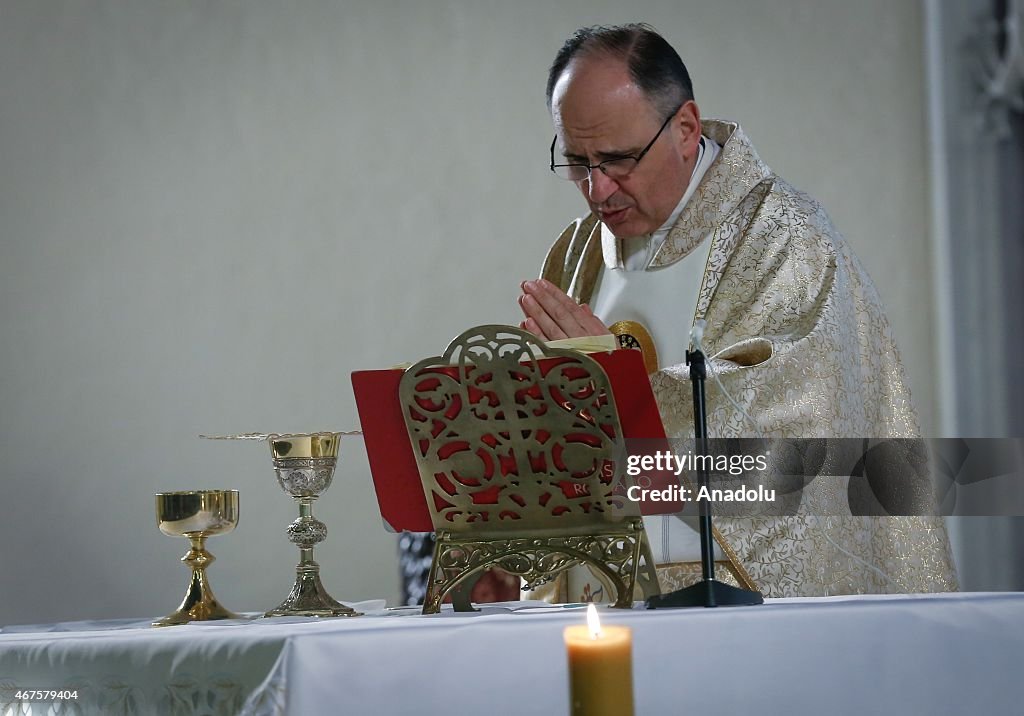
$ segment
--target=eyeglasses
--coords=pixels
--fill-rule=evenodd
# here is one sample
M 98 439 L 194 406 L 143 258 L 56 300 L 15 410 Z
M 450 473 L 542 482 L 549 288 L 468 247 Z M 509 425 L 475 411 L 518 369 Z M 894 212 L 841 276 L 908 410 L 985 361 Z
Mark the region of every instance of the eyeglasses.
M 649 151 L 678 111 L 678 107 L 666 119 L 652 140 L 635 156 L 625 156 L 612 158 L 593 165 L 579 163 L 559 164 L 554 164 L 554 151 L 557 140 L 557 133 L 552 141 L 550 151 L 551 156 L 550 165 L 551 171 L 561 178 L 567 180 L 577 182 L 590 179 L 593 169 L 599 169 L 607 176 L 612 179 L 622 179 L 631 173 L 640 161 Z

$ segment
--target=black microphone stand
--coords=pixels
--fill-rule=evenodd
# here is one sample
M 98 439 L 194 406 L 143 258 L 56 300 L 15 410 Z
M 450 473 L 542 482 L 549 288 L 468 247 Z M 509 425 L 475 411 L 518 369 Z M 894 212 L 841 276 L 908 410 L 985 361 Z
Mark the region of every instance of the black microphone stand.
M 763 604 L 763 596 L 758 592 L 743 589 L 715 580 L 713 542 L 712 518 L 710 502 L 706 500 L 699 500 L 699 519 L 702 565 L 702 581 L 667 594 L 652 596 L 646 601 L 647 609 L 686 607 L 707 607 L 752 605 Z M 690 368 L 690 379 L 693 385 L 694 413 L 696 446 L 699 457 L 707 455 L 707 425 L 704 382 L 706 377 L 705 357 L 700 350 L 686 351 L 686 361 Z M 708 484 L 708 474 L 705 460 L 701 460 L 698 470 L 698 488 L 706 488 Z

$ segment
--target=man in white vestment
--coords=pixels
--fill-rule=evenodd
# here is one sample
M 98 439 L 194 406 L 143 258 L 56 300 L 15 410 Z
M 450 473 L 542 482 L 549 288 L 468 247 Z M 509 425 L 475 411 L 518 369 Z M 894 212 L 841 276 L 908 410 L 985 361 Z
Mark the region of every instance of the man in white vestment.
M 707 400 L 709 437 L 862 438 L 917 437 L 918 426 L 893 338 L 871 281 L 817 201 L 785 183 L 763 163 L 737 123 L 701 119 L 686 68 L 673 48 L 648 26 L 579 29 L 562 47 L 550 69 L 546 93 L 556 134 L 551 147 L 551 171 L 578 185 L 591 213 L 571 223 L 548 252 L 540 279 L 522 283 L 522 327 L 547 340 L 616 333 L 621 343 L 642 348 L 668 437 L 693 436 L 692 390 L 684 355 L 695 323 L 703 327 L 703 349 L 708 358 Z M 716 560 L 721 560 L 720 578 L 774 597 L 849 593 L 944 591 L 957 588 L 947 537 L 941 518 L 824 516 L 843 495 L 844 483 L 819 480 L 805 492 L 797 517 L 716 518 Z M 645 518 L 663 592 L 685 586 L 700 578 L 699 539 L 691 524 L 675 516 Z M 587 568 L 575 568 L 557 582 L 558 597 L 573 601 L 614 597 Z

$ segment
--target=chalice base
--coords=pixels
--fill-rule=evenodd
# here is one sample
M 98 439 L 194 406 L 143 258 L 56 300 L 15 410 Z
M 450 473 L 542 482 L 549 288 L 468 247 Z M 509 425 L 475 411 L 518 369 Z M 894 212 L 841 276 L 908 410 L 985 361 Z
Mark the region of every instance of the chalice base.
M 185 624 L 194 621 L 218 620 L 227 619 L 239 619 L 243 617 L 226 609 L 219 603 L 206 581 L 203 571 L 197 570 L 193 575 L 191 583 L 183 601 L 176 611 L 152 623 L 156 627 Z
M 322 586 L 318 570 L 305 569 L 301 567 L 297 570 L 296 580 L 287 598 L 276 608 L 265 613 L 265 617 L 292 616 L 343 617 L 359 616 L 362 614 L 332 598 Z

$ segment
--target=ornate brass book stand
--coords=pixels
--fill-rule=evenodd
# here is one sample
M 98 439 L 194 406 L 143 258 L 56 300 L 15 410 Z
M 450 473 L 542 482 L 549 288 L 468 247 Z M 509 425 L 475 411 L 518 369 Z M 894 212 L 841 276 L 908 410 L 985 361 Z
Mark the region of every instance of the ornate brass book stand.
M 488 325 L 468 330 L 452 341 L 443 355 L 422 360 L 404 372 L 399 389 L 401 404 L 437 538 L 423 613 L 437 613 L 443 600 L 451 595 L 457 610 L 471 609 L 465 587 L 488 568 L 498 567 L 523 578 L 529 587 L 539 586 L 572 565 L 585 564 L 603 573 L 616 590 L 615 607 L 630 607 L 637 585 L 645 598 L 658 592 L 658 582 L 638 506 L 627 499 L 622 485 L 624 445 L 609 378 L 597 362 L 576 351 L 546 348 L 533 335 L 511 327 Z

